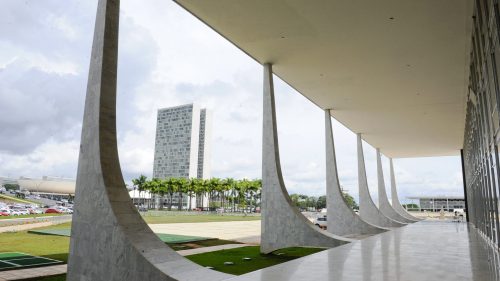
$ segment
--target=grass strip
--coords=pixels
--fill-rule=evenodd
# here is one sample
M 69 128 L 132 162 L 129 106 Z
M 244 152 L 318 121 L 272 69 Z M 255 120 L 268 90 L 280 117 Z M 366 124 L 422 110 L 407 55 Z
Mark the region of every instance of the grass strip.
M 239 248 L 223 250 L 187 256 L 188 259 L 200 265 L 213 267 L 215 270 L 226 273 L 237 275 L 239 275 L 285 262 L 321 251 L 325 249 L 317 248 L 310 248 L 296 247 L 288 248 L 276 251 L 269 254 L 260 254 L 260 246 L 248 246 Z M 224 262 L 233 262 L 233 265 L 224 265 Z M 243 258 L 250 258 L 250 260 L 243 260 Z

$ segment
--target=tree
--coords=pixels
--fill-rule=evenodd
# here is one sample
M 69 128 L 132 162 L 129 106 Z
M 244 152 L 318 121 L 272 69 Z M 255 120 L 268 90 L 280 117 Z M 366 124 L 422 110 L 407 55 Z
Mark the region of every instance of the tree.
M 348 206 L 352 209 L 359 209 L 359 207 L 357 203 L 356 202 L 353 197 L 346 192 L 342 192 L 343 196 Z
M 230 194 L 228 196 L 232 206 L 232 210 L 234 213 L 236 204 L 235 205 L 236 199 L 237 186 L 237 181 L 236 181 L 232 178 L 228 178 L 227 177 L 226 182 L 229 188 Z
M 8 184 L 4 184 L 3 187 L 7 190 L 19 190 L 20 188 L 19 184 L 14 184 L 6 183 Z
M 178 205 L 178 210 L 180 211 L 182 210 L 183 196 L 184 193 L 187 193 L 188 189 L 188 183 L 187 179 L 183 178 L 179 178 L 175 181 L 176 185 L 176 188 L 179 196 Z
M 402 206 L 407 210 L 418 210 L 420 209 L 418 205 L 414 203 L 409 203 L 411 204 L 403 204 Z
M 143 185 L 145 190 L 149 191 L 151 198 L 149 205 L 148 207 L 151 208 L 151 207 L 155 208 L 156 206 L 155 198 L 157 189 L 156 188 L 155 184 L 152 179 L 151 181 L 146 181 Z M 152 205 L 151 203 L 152 203 L 154 204 Z
M 192 198 L 195 193 L 196 195 L 196 189 L 197 181 L 196 183 L 197 178 L 191 178 L 188 180 L 187 187 L 187 193 L 189 198 L 188 207 L 189 210 L 192 210 Z
M 137 189 L 139 193 L 139 199 L 141 196 L 141 192 L 143 192 L 146 188 L 147 177 L 141 174 L 138 178 L 134 179 L 132 179 L 132 182 L 135 188 L 137 188 Z
M 316 202 L 316 209 L 322 209 L 327 207 L 326 204 L 326 196 L 324 195 L 320 196 L 319 196 L 317 201 Z
M 201 205 L 203 209 L 205 205 L 204 202 L 205 195 L 206 195 L 208 191 L 208 180 L 204 179 L 196 179 L 197 183 L 196 191 L 195 191 L 197 195 L 201 197 Z M 209 202 L 207 202 L 207 205 L 209 205 Z M 208 198 L 207 199 L 208 201 Z
M 212 209 L 216 208 L 215 203 L 215 195 L 217 192 L 219 188 L 220 183 L 220 179 L 218 178 L 210 178 L 212 179 L 208 180 L 208 188 L 209 198 L 210 200 L 209 207 Z
M 165 192 L 169 195 L 169 199 L 168 210 L 171 211 L 173 202 L 173 194 L 177 192 L 177 178 L 169 178 L 164 180 Z
M 164 201 L 165 189 L 163 185 L 163 180 L 162 180 L 158 178 L 153 178 L 150 182 L 150 188 L 152 189 L 149 191 L 156 195 L 155 196 L 155 208 L 158 209 L 163 209 Z M 158 200 L 156 200 L 157 195 L 158 196 Z

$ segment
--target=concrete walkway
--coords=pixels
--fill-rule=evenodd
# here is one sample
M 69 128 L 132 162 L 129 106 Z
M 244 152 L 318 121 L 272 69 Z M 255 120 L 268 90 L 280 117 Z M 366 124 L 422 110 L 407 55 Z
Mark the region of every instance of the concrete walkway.
M 150 228 L 156 233 L 164 233 L 195 236 L 201 236 L 221 239 L 224 240 L 229 240 L 247 244 L 260 244 L 261 221 L 231 221 L 229 222 L 217 222 L 195 223 L 156 224 L 149 224 Z
M 67 264 L 59 265 L 32 268 L 15 270 L 3 271 L 0 272 L 0 281 L 15 280 L 33 279 L 37 278 L 48 277 L 62 274 L 66 273 L 67 269 Z
M 18 218 L 15 217 L 7 219 L 1 219 L 0 222 L 0 228 L 9 226 L 18 225 L 32 224 L 46 222 L 60 223 L 65 222 L 71 221 L 72 215 L 61 215 L 59 216 L 40 216 L 36 217 Z
M 465 223 L 422 221 L 345 245 L 327 250 L 308 256 L 232 278 L 231 281 L 251 281 L 268 280 L 279 281 L 283 280 L 294 281 L 314 280 L 319 281 L 335 280 L 364 281 L 419 281 L 423 280 L 456 281 L 500 281 L 499 257 L 499 251 L 487 243 L 476 230 Z
M 465 223 L 422 221 L 378 235 L 278 265 L 232 278 L 231 280 L 270 280 L 277 281 L 312 280 L 389 281 L 393 280 L 404 281 L 436 280 L 445 281 L 500 281 L 500 253 L 486 242 L 476 230 Z M 191 235 L 199 235 L 215 237 L 222 239 L 245 239 L 260 230 L 260 222 L 256 221 L 243 222 L 203 223 L 158 225 L 151 225 L 153 229 L 163 232 Z M 0 272 L 0 281 L 40 277 L 65 273 L 67 265 L 59 265 L 39 268 L 15 270 Z M 210 247 L 178 251 L 183 256 L 199 253 L 248 246 L 244 244 L 230 244 Z M 219 229 L 225 224 L 231 225 L 225 229 Z M 184 230 L 189 226 L 195 229 Z
M 0 221 L 0 233 L 7 232 L 15 232 L 53 225 L 69 222 L 71 221 L 72 217 L 71 215 L 65 215 L 61 216 L 52 216 L 32 218 L 8 219 L 4 219 Z

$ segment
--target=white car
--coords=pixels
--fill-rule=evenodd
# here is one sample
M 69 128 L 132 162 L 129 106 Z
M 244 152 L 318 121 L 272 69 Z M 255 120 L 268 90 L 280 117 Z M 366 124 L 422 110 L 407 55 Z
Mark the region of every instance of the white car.
M 30 214 L 29 210 L 25 209 L 20 209 L 18 210 L 21 215 L 29 215 Z
M 316 218 L 313 222 L 314 224 L 315 225 L 321 228 L 322 229 L 326 230 L 327 226 L 327 216 L 325 215 L 326 216 Z
M 32 208 L 30 209 L 29 210 L 30 214 L 42 214 L 44 213 L 43 210 L 36 208 Z
M 12 216 L 20 216 L 21 214 L 18 210 L 12 209 L 11 208 L 10 213 Z
M 63 213 L 67 213 L 72 214 L 73 212 L 73 210 L 69 208 L 61 206 L 59 206 L 55 208 L 57 209 Z

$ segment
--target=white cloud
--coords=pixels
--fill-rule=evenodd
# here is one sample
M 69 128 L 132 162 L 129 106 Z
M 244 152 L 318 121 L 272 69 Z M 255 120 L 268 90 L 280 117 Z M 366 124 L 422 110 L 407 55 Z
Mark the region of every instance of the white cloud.
M 118 80 L 118 126 L 120 159 L 126 180 L 143 173 L 151 176 L 153 159 L 156 112 L 159 108 L 194 102 L 211 109 L 214 114 L 213 123 L 212 174 L 217 177 L 260 178 L 262 129 L 262 67 L 222 37 L 171 1 L 122 1 L 121 15 Z M 0 138 L 0 174 L 36 176 L 53 175 L 75 176 L 80 129 L 95 15 L 96 1 L 70 0 L 63 5 L 54 0 L 23 1 L 7 0 L 0 13 L 0 110 L 3 114 L 0 129 L 4 132 L 9 129 L 8 137 Z M 325 194 L 324 112 L 278 79 L 276 85 L 278 126 L 282 169 L 289 191 L 317 195 Z M 434 193 L 461 193 L 461 182 L 459 158 L 395 159 L 400 196 Z M 335 121 L 334 130 L 340 179 L 342 185 L 357 198 L 357 174 L 356 135 Z M 377 186 L 374 149 L 365 144 L 365 153 L 370 189 L 376 201 Z M 385 158 L 384 165 L 387 189 L 390 185 L 388 164 Z

